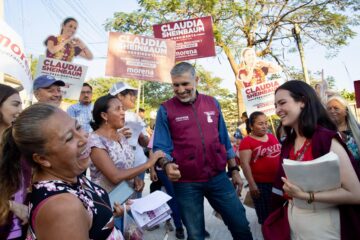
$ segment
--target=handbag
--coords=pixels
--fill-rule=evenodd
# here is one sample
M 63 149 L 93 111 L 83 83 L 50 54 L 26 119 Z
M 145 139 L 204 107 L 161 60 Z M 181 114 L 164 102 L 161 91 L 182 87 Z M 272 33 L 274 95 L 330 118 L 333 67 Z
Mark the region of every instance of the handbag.
M 262 226 L 262 232 L 265 240 L 290 240 L 290 228 L 288 218 L 288 202 L 286 202 L 283 206 L 277 209 L 269 215 Z

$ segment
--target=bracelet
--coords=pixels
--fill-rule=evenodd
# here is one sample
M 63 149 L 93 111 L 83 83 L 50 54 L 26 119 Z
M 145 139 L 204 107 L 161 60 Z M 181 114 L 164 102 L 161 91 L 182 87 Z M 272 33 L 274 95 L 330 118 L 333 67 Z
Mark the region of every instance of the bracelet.
M 236 171 L 240 171 L 240 170 L 239 166 L 232 166 L 234 167 L 230 167 L 228 168 L 228 172 L 232 173 L 232 172 L 236 170 Z
M 164 171 L 166 166 L 168 163 L 171 163 L 171 161 L 164 157 L 160 158 L 159 158 L 157 162 L 157 165 L 163 169 Z
M 314 197 L 314 192 L 309 192 L 309 199 L 307 201 L 308 204 L 312 204 L 310 203 L 314 202 L 315 198 Z
M 168 161 L 164 163 L 162 168 L 166 173 L 166 166 L 171 163 L 173 162 L 170 161 Z

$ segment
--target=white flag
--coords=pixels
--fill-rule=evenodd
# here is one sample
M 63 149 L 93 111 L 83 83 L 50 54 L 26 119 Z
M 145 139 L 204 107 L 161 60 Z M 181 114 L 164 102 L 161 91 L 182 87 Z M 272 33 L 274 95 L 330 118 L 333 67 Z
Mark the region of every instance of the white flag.
M 32 89 L 32 82 L 31 71 L 27 60 L 23 43 L 22 38 L 9 26 L 2 20 L 0 20 L 0 72 L 8 74 L 19 80 L 22 84 L 27 93 L 30 94 Z

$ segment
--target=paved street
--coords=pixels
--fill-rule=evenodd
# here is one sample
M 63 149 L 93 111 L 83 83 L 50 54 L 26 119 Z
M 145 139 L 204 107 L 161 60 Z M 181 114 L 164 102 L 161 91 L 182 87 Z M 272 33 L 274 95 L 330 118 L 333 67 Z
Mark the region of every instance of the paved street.
M 230 233 L 222 221 L 213 215 L 213 210 L 206 200 L 205 203 L 205 218 L 206 228 L 211 235 L 210 239 L 217 240 L 231 240 L 232 238 Z M 163 223 L 159 228 L 153 231 L 145 231 L 145 240 L 176 240 L 175 232 L 171 232 L 167 234 Z M 257 221 L 255 210 L 251 208 L 245 206 L 246 210 L 246 214 L 249 221 L 254 240 L 262 240 L 263 238 L 261 232 L 261 228 Z M 146 185 L 144 191 L 145 195 L 149 193 L 149 187 L 150 183 L 149 176 L 147 173 L 145 180 Z M 244 189 L 242 196 L 245 196 L 245 191 Z

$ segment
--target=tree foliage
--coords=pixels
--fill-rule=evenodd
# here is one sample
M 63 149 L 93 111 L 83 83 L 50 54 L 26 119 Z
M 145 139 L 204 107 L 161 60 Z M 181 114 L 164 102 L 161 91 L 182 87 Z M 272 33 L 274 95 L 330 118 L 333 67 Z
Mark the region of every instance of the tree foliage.
M 245 0 L 241 1 L 225 0 L 139 0 L 139 9 L 130 13 L 119 12 L 114 14 L 114 18 L 108 20 L 106 26 L 107 30 L 111 30 L 141 34 L 152 35 L 152 25 L 171 21 L 180 20 L 204 16 L 212 16 L 216 44 L 219 51 L 223 51 L 227 56 L 235 76 L 238 70 L 237 62 L 240 48 L 247 46 L 255 46 L 258 50 L 258 56 L 265 56 L 271 53 L 275 58 L 277 54 L 273 47 L 274 42 L 292 39 L 294 24 L 298 24 L 302 32 L 302 36 L 305 41 L 317 43 L 331 49 L 335 49 L 340 46 L 346 45 L 349 39 L 355 37 L 355 32 L 350 28 L 359 24 L 359 17 L 357 13 L 360 3 L 356 0 L 343 1 L 339 0 Z
M 239 52 L 244 47 L 256 47 L 259 58 L 270 55 L 286 69 L 285 61 L 281 61 L 279 57 L 283 50 L 283 41 L 291 42 L 287 47 L 290 51 L 294 49 L 296 42 L 291 40 L 295 37 L 294 30 L 296 25 L 300 30 L 302 42 L 306 44 L 312 42 L 326 47 L 334 52 L 340 47 L 346 45 L 349 39 L 356 35 L 351 27 L 359 25 L 359 17 L 358 12 L 360 4 L 359 0 L 244 0 L 240 1 L 228 0 L 138 0 L 140 8 L 134 12 L 128 13 L 121 12 L 115 13 L 113 18 L 107 20 L 106 29 L 111 30 L 141 34 L 152 35 L 152 25 L 162 23 L 205 16 L 212 16 L 215 41 L 218 53 L 224 52 L 234 73 L 235 80 L 239 69 Z M 244 107 L 241 95 L 241 86 L 237 84 L 238 111 L 242 111 Z

